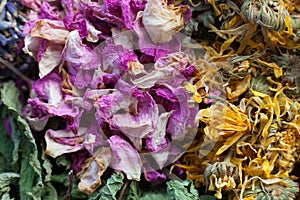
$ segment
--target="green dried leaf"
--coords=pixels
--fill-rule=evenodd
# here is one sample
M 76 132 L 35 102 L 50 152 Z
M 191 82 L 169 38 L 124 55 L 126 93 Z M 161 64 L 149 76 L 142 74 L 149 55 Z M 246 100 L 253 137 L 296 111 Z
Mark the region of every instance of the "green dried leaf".
M 194 186 L 192 181 L 188 180 L 186 180 L 182 182 L 180 182 L 176 180 L 172 180 L 168 182 L 167 181 L 168 188 L 167 186 L 168 199 L 171 200 L 183 200 L 181 199 L 190 200 L 199 200 L 199 196 L 197 191 Z
M 16 173 L 11 172 L 7 172 L 5 173 L 1 173 L 0 176 L 0 188 L 2 188 L 8 186 L 12 183 L 14 179 L 19 178 L 20 178 L 20 175 Z
M 71 161 L 70 160 L 66 155 L 62 155 L 62 156 L 57 157 L 55 161 L 58 166 L 60 167 L 64 167 L 66 170 L 66 171 L 70 169 L 71 165 Z
M 59 185 L 56 189 L 57 192 L 59 197 L 61 197 L 65 195 L 68 187 L 69 185 L 69 177 L 68 173 L 63 173 L 58 175 L 54 174 L 51 175 L 51 183 L 55 183 L 55 185 Z M 74 181 L 71 194 L 71 199 L 88 199 L 86 194 L 79 191 L 78 188 L 78 184 L 79 180 L 74 175 Z
M 185 26 L 183 31 L 185 35 L 186 34 L 188 36 L 192 36 L 192 35 L 194 31 L 198 31 L 198 27 L 199 23 L 193 18 L 191 18 L 191 19 L 187 25 Z
M 158 199 L 156 200 L 161 199 L 168 199 L 168 196 L 165 190 L 157 190 L 159 189 L 155 190 L 148 191 L 142 194 L 142 196 L 138 199 L 141 200 L 149 200 Z
M 201 195 L 199 200 L 216 200 L 218 199 L 214 196 L 206 195 Z
M 117 199 L 116 195 L 123 185 L 123 181 L 124 177 L 122 173 L 114 173 L 107 181 L 106 185 L 101 188 L 99 192 L 95 197 L 89 198 L 89 200 L 117 200 Z
M 2 85 L 1 94 L 1 99 L 4 104 L 9 108 L 7 109 L 13 110 L 20 114 L 21 112 L 22 107 L 18 99 L 19 97 L 19 92 L 17 88 L 15 86 L 13 81 L 9 81 L 11 82 L 7 82 Z
M 20 193 L 21 199 L 40 199 L 43 186 L 42 180 L 42 176 L 41 171 L 42 171 L 40 162 L 38 159 L 38 151 L 35 142 L 28 124 L 22 117 L 14 113 L 16 115 L 12 118 L 11 122 L 13 129 L 12 133 L 14 141 L 17 141 L 18 152 L 21 156 L 21 168 L 20 174 L 21 176 L 19 186 L 20 184 Z
M 74 182 L 72 190 L 71 195 L 72 198 L 70 199 L 88 199 L 87 195 L 84 193 L 80 191 L 79 191 L 78 187 L 79 179 L 74 176 Z
M 16 167 L 20 168 L 20 178 L 19 182 L 20 192 L 20 198 L 23 200 L 32 199 L 36 200 L 41 199 L 41 193 L 43 188 L 42 175 L 42 171 L 40 162 L 38 159 L 38 150 L 36 144 L 29 126 L 24 118 L 20 115 L 21 111 L 21 105 L 18 99 L 19 93 L 17 89 L 12 82 L 4 83 L 4 84 L 1 90 L 1 99 L 4 104 L 9 110 L 10 123 L 12 130 L 12 137 L 14 145 L 14 148 L 12 153 L 13 163 Z
M 11 199 L 9 193 L 8 192 L 4 193 L 1 197 L 1 200 L 14 200 L 12 199 Z
M 132 181 L 129 188 L 128 194 L 126 199 L 129 200 L 138 200 L 140 195 L 139 194 L 140 192 L 137 186 L 137 182 L 136 181 Z
M 9 185 L 13 183 L 14 180 L 20 177 L 19 174 L 11 172 L 7 172 L 5 173 L 1 173 L 0 176 L 0 194 L 1 200 L 5 200 L 8 199 L 10 200 L 10 194 L 9 196 L 10 189 Z
M 58 195 L 56 190 L 52 184 L 48 182 L 48 183 L 45 184 L 42 194 L 43 200 L 56 200 L 58 199 Z
M 59 183 L 65 186 L 66 187 L 68 186 L 69 178 L 67 173 L 61 173 L 63 174 L 56 175 L 52 175 L 51 177 L 51 181 L 54 182 Z
M 0 107 L 0 139 L 1 137 L 0 144 L 0 164 L 1 162 L 0 169 L 0 173 L 3 172 L 7 171 L 12 170 L 12 163 L 13 159 L 12 158 L 12 154 L 14 146 L 12 140 L 10 139 L 5 126 L 5 120 L 8 116 L 8 113 L 6 108 L 4 107 Z
M 42 153 L 41 157 L 43 161 L 43 164 L 42 165 L 46 172 L 46 174 L 44 180 L 46 182 L 47 182 L 51 181 L 52 169 L 53 165 L 51 163 L 49 159 L 46 155 L 47 154 Z M 42 152 L 46 151 L 45 150 L 44 145 L 43 148 Z
M 147 190 L 139 188 L 137 183 L 136 181 L 132 181 L 130 185 L 128 193 L 126 198 L 122 198 L 128 200 L 146 200 L 161 199 L 165 199 L 169 198 L 167 197 L 166 188 L 160 186 L 156 187 L 151 187 L 150 191 L 149 189 Z

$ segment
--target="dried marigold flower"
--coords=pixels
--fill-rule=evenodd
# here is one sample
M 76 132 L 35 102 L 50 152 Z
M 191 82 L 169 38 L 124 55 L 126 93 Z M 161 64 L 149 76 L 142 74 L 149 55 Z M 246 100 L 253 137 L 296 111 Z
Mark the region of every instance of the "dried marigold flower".
M 266 184 L 260 181 L 256 181 L 254 188 L 249 187 L 244 193 L 243 196 L 244 199 L 249 199 L 252 197 L 253 200 L 262 200 L 266 199 L 279 200 L 285 199 L 283 200 L 292 200 L 296 199 L 296 196 L 299 191 L 299 187 L 298 183 L 288 178 L 284 178 L 280 181 L 275 183 L 270 184 Z
M 286 27 L 286 17 L 289 17 L 289 14 L 287 10 L 284 6 L 284 5 L 280 4 L 279 7 L 278 11 L 273 10 L 267 3 L 265 0 L 246 0 L 241 7 L 241 12 L 244 17 L 250 21 L 254 23 L 256 23 L 266 28 L 271 29 L 278 31 L 283 31 Z
M 212 165 L 209 166 L 205 169 L 204 176 L 206 183 L 206 187 L 208 187 L 208 190 L 212 191 L 216 191 L 215 195 L 218 199 L 222 199 L 222 190 L 228 191 L 231 190 L 235 189 L 237 186 L 236 182 L 238 179 L 238 167 L 230 162 L 228 161 L 224 161 L 222 162 L 216 162 Z

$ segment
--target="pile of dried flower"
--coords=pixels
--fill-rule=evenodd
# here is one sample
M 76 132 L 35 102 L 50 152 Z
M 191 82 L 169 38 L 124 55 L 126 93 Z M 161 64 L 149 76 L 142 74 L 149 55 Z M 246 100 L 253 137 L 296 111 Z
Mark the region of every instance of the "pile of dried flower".
M 22 113 L 27 122 L 21 120 L 33 148 L 28 165 L 36 181 L 26 188 L 21 188 L 21 198 L 43 198 L 47 192 L 56 197 L 59 189 L 54 187 L 56 182 L 62 184 L 69 179 L 65 199 L 73 195 L 83 199 L 115 199 L 118 193 L 120 199 L 144 199 L 136 183 L 155 185 L 165 184 L 168 192 L 155 189 L 159 196 L 146 192 L 147 198 L 192 199 L 202 199 L 203 193 L 214 194 L 217 199 L 249 200 L 272 199 L 296 199 L 299 191 L 298 178 L 294 172 L 295 165 L 300 161 L 300 52 L 300 0 L 123 0 L 118 1 L 110 0 L 97 1 L 87 0 L 23 0 L 19 2 L 3 0 L 0 4 L 0 44 L 1 63 L 25 80 L 30 86 L 30 97 L 23 108 Z M 5 121 L 6 137 L 15 139 L 11 145 L 14 156 L 23 142 L 17 141 L 15 122 L 21 119 L 21 106 L 16 110 L 4 95 L 12 95 L 9 91 L 14 86 L 7 84 L 1 90 L 1 98 L 4 103 L 0 120 Z M 38 75 L 33 72 L 30 77 L 39 77 L 32 81 L 23 74 L 24 70 L 28 71 L 31 58 L 38 62 Z M 19 47 L 29 56 L 20 60 L 14 52 Z M 9 195 L 9 184 L 0 188 L 0 195 Z M 19 174 L 3 174 L 12 180 L 23 176 Z M 62 176 L 56 174 L 61 165 L 66 168 Z M 15 157 L 12 166 L 16 166 L 19 157 Z
M 299 77 L 298 73 L 300 69 L 298 61 L 299 53 L 298 49 L 300 44 L 298 33 L 299 1 L 283 1 L 247 0 L 243 1 L 231 1 L 211 3 L 218 21 L 206 25 L 216 36 L 215 41 L 210 41 L 204 44 L 210 62 L 214 62 L 216 66 L 221 66 L 216 74 L 221 74 L 226 97 L 220 100 L 215 98 L 212 105 L 201 110 L 198 115 L 198 120 L 205 123 L 200 129 L 200 135 L 191 148 L 183 157 L 183 163 L 175 165 L 186 170 L 187 178 L 193 180 L 197 188 L 204 184 L 210 191 L 216 191 L 216 197 L 220 200 L 225 193 L 227 198 L 240 199 L 295 199 L 300 187 L 295 181 L 299 178 L 292 174 L 295 164 L 299 159 L 300 130 Z M 230 65 L 223 64 L 228 61 Z

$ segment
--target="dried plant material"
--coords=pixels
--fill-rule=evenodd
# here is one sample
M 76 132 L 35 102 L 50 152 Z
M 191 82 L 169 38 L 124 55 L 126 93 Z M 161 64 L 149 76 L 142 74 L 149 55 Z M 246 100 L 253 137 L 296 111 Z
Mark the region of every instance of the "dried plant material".
M 75 134 L 71 131 L 61 130 L 56 131 L 52 130 L 51 129 L 46 132 L 45 138 L 47 146 L 46 149 L 45 154 L 46 154 L 54 158 L 63 154 L 68 153 L 75 152 L 80 150 L 84 148 L 83 144 L 86 132 L 86 128 L 81 128 L 78 133 L 79 134 Z
M 112 159 L 112 152 L 109 147 L 101 147 L 94 153 L 93 157 L 88 158 L 84 163 L 82 167 L 82 169 L 77 175 L 80 180 L 78 187 L 79 190 L 87 194 L 91 194 L 92 193 L 102 184 L 101 177 L 104 172 L 110 164 Z
M 210 55 L 212 56 L 211 59 L 216 59 L 225 58 L 231 56 L 233 53 L 234 52 L 233 49 L 229 48 L 229 47 L 234 41 L 237 37 L 238 36 L 234 36 L 224 42 L 221 46 L 220 50 L 221 51 L 217 52 L 211 47 L 207 46 L 205 48 Z M 225 55 L 223 55 L 223 54 L 226 50 L 231 50 Z
M 65 44 L 65 42 L 66 42 L 70 32 L 68 31 L 62 22 L 63 21 L 57 21 L 44 19 L 40 19 L 42 20 L 37 21 L 35 25 L 32 29 L 30 33 L 31 38 L 32 37 L 36 37 L 40 38 L 45 39 L 54 43 L 59 44 Z
M 193 94 L 193 97 L 192 98 L 195 102 L 200 103 L 202 102 L 202 97 L 198 91 L 196 86 L 191 84 L 192 83 L 187 82 L 184 87 L 187 91 L 188 92 Z
M 238 178 L 238 167 L 230 162 L 226 160 L 227 161 L 220 162 L 216 162 L 212 165 L 208 166 L 205 170 L 204 174 L 206 181 L 207 187 L 209 187 L 208 190 L 212 191 L 216 191 L 215 195 L 218 199 L 222 199 L 222 191 L 229 191 L 234 189 L 238 186 L 236 182 Z
M 250 128 L 250 121 L 248 121 L 247 116 L 247 115 L 241 112 L 240 109 L 232 104 L 226 105 L 227 104 L 217 103 L 215 104 L 214 104 L 210 107 L 206 109 L 201 110 L 200 113 L 200 120 L 206 123 L 208 127 L 205 127 L 204 131 L 207 137 L 211 139 L 222 137 L 227 138 L 237 133 L 238 132 L 245 132 L 249 130 Z
M 213 0 L 207 0 L 207 2 L 211 4 L 213 7 L 217 17 L 218 16 L 221 14 L 221 13 L 217 6 L 216 5 L 215 1 Z
M 265 77 L 261 76 L 257 77 L 252 77 L 250 83 L 250 87 L 252 90 L 260 92 L 265 94 L 270 95 L 272 94 L 272 91 L 270 89 L 272 85 L 271 84 Z
M 218 155 L 220 155 L 228 149 L 241 138 L 244 134 L 244 132 L 237 132 L 237 133 L 227 139 L 215 154 Z
M 39 77 L 41 78 L 45 77 L 48 74 L 61 63 L 61 55 L 63 48 L 63 46 L 58 44 L 49 44 L 51 45 L 47 46 L 43 55 L 40 60 L 39 65 L 39 72 L 40 70 Z
M 26 114 L 31 126 L 39 131 L 45 131 L 46 154 L 56 158 L 67 153 L 72 156 L 86 152 L 90 153 L 71 160 L 80 181 L 78 189 L 88 195 L 97 190 L 105 180 L 104 171 L 108 175 L 113 171 L 122 172 L 128 180 L 123 186 L 123 176 L 111 178 L 96 196 L 100 198 L 105 191 L 113 199 L 118 194 L 132 194 L 139 200 L 137 181 L 155 183 L 173 179 L 190 179 L 201 192 L 205 186 L 219 198 L 234 200 L 282 199 L 296 199 L 299 188 L 296 182 L 295 164 L 300 161 L 300 105 L 299 101 L 300 85 L 299 73 L 300 37 L 300 0 L 187 0 L 161 0 L 81 1 L 65 0 L 60 2 L 48 1 L 38 1 L 28 23 L 24 24 L 25 44 L 23 50 L 39 62 L 40 77 L 33 86 L 33 96 L 29 99 Z M 6 0 L 0 3 L 1 17 L 7 21 L 0 23 L 0 43 L 6 45 L 21 31 L 10 22 L 18 18 L 11 3 L 6 6 Z M 172 161 L 174 170 L 171 176 L 164 174 L 171 157 L 176 157 L 176 163 Z M 54 118 L 63 123 L 49 130 L 44 130 Z M 146 150 L 152 157 L 145 160 L 142 155 Z M 193 183 L 185 180 L 185 192 Z M 184 139 L 194 140 L 190 146 Z M 184 147 L 186 151 L 182 153 L 180 147 Z M 31 1 L 24 1 L 29 7 Z M 184 176 L 178 168 L 184 169 Z M 71 192 L 70 183 L 67 197 Z M 0 54 L 5 52 L 0 46 Z M 113 169 L 107 170 L 110 165 Z
M 251 75 L 247 75 L 241 82 L 236 83 L 236 84 L 233 88 L 234 90 L 231 89 L 231 87 L 226 87 L 227 96 L 229 100 L 233 101 L 237 99 L 240 95 L 247 91 L 250 86 Z
M 145 9 L 143 12 L 143 18 L 142 16 L 143 23 L 151 39 L 155 44 L 160 43 L 164 43 L 168 42 L 174 38 L 177 33 L 183 28 L 186 21 L 186 15 L 189 10 L 188 6 L 179 6 L 175 7 L 174 5 L 168 5 L 166 0 L 161 1 L 159 0 L 149 0 L 146 5 Z
M 273 68 L 274 72 L 276 78 L 280 78 L 278 77 L 282 76 L 283 72 L 282 73 L 282 68 L 277 65 L 274 63 L 268 63 L 260 60 L 260 59 L 256 60 L 261 64 L 268 67 Z
M 242 6 L 241 7 L 241 12 L 247 19 L 253 23 L 256 23 L 265 27 L 269 29 L 272 29 L 277 31 L 281 31 L 285 29 L 286 27 L 286 16 L 290 16 L 287 10 L 281 2 L 279 5 L 278 12 L 276 12 L 270 8 L 266 1 L 264 0 L 245 0 Z
M 283 178 L 282 181 L 274 182 L 268 182 L 259 180 L 254 183 L 253 187 L 251 187 L 247 188 L 245 192 L 243 194 L 243 199 L 251 199 L 251 198 L 256 200 L 269 198 L 270 199 L 275 199 L 273 200 L 282 199 L 287 199 L 291 200 L 296 199 L 296 196 L 299 191 L 299 187 L 298 183 L 297 183 L 292 180 L 288 178 Z

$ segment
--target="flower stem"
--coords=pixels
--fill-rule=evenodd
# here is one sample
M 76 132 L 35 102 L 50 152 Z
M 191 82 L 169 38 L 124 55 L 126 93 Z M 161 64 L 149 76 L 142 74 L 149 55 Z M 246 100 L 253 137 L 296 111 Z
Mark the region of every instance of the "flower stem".
M 5 67 L 9 69 L 22 79 L 26 81 L 30 87 L 32 81 L 31 79 L 17 69 L 10 63 L 7 61 L 1 58 L 0 59 L 0 63 Z

